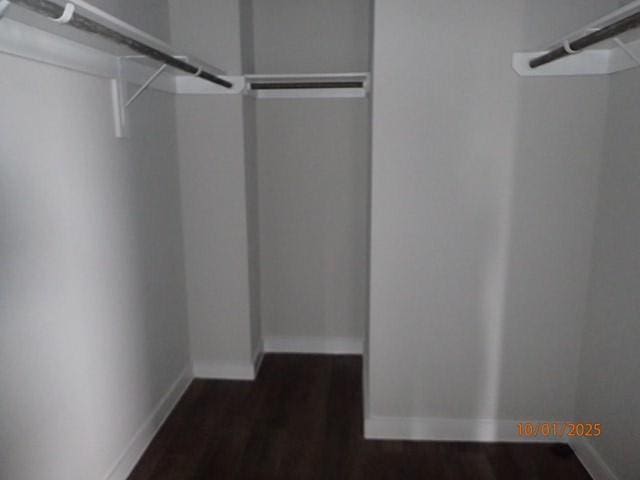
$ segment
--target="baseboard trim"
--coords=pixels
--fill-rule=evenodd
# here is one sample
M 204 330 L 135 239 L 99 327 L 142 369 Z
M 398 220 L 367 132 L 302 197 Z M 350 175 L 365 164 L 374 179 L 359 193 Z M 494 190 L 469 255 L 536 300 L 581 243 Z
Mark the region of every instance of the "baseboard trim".
M 194 362 L 193 366 L 193 370 L 195 378 L 205 379 L 226 380 L 251 381 L 255 380 L 261 366 L 263 358 L 263 345 L 262 341 L 256 348 L 253 353 L 251 362 Z
M 254 352 L 253 357 L 254 379 L 258 377 L 264 356 L 263 350 L 264 350 L 263 346 L 263 342 L 261 341 L 259 346 Z
M 104 480 L 126 480 L 133 470 L 157 433 L 186 391 L 192 380 L 191 366 L 187 366 L 156 405 L 154 409 L 134 435 L 125 449 L 107 475 L 103 476 Z
M 200 362 L 195 362 L 193 368 L 195 378 L 206 379 L 233 380 L 250 381 L 255 379 L 255 365 L 249 362 L 244 363 Z
M 290 353 L 313 354 L 333 354 L 335 355 L 344 354 L 363 355 L 363 342 L 362 338 L 354 337 L 299 337 L 277 336 L 266 336 L 263 341 L 265 353 Z
M 528 442 L 551 443 L 565 443 L 562 439 L 556 438 L 534 437 L 523 437 L 518 434 L 518 421 L 514 420 L 426 418 L 394 417 L 370 417 L 365 419 L 364 434 L 367 439 L 433 441 L 495 442 Z
M 618 480 L 617 476 L 605 461 L 590 441 L 584 438 L 577 438 L 570 441 L 569 443 L 574 452 L 584 467 L 594 480 Z
M 251 362 L 194 362 L 193 369 L 194 377 L 204 379 L 235 380 L 251 381 L 256 379 L 265 353 L 295 353 L 306 354 L 363 355 L 363 339 L 355 337 L 298 337 L 266 336 L 253 353 Z

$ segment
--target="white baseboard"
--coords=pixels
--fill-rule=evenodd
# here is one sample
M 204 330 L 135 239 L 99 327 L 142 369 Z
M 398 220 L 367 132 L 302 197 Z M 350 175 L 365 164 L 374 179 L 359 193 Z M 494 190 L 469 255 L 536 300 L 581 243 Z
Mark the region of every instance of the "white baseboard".
M 263 347 L 262 342 L 258 349 L 254 352 L 253 357 L 254 375 L 254 379 L 257 378 L 261 367 L 264 356 L 263 351 Z
M 604 460 L 591 442 L 584 438 L 577 438 L 570 441 L 570 445 L 574 452 L 585 468 L 594 480 L 618 480 L 617 476 Z
M 195 378 L 229 380 L 244 380 L 248 381 L 255 380 L 259 371 L 265 353 L 290 353 L 313 354 L 352 354 L 361 355 L 363 351 L 363 339 L 355 337 L 298 337 L 266 336 L 253 353 L 252 363 L 248 362 L 194 362 L 193 369 Z
M 523 437 L 518 434 L 518 425 L 521 421 L 482 419 L 413 418 L 401 417 L 370 417 L 365 419 L 364 433 L 366 439 L 441 441 L 499 442 L 529 442 L 552 443 L 566 443 L 562 438 L 532 437 Z
M 235 380 L 241 380 L 250 381 L 255 379 L 255 366 L 251 363 L 224 363 L 213 362 L 209 363 L 205 362 L 195 362 L 193 368 L 195 378 L 206 379 Z
M 165 421 L 185 392 L 192 380 L 191 367 L 189 366 L 184 369 L 135 434 L 108 474 L 104 476 L 104 480 L 126 480 Z
M 252 355 L 252 362 L 194 362 L 193 367 L 194 377 L 202 379 L 233 380 L 252 381 L 256 378 L 262 363 L 263 355 L 263 346 L 261 342 L 256 348 Z
M 263 339 L 265 353 L 291 353 L 314 354 L 349 354 L 362 355 L 363 351 L 363 342 L 362 338 L 356 337 L 299 337 L 277 336 L 268 336 Z

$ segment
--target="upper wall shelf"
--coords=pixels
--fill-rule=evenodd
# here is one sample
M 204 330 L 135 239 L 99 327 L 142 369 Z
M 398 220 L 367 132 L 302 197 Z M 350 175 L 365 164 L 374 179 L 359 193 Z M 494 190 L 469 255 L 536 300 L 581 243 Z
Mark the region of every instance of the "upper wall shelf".
M 82 0 L 60 3 L 44 0 L 0 0 L 0 52 L 14 56 L 117 81 L 122 91 L 124 84 L 141 85 L 144 89 L 132 92 L 118 92 L 121 111 L 146 88 L 177 94 L 248 94 L 261 98 L 333 98 L 365 97 L 369 89 L 369 73 L 299 74 L 230 76 L 220 69 L 175 49 L 170 45 L 96 8 Z M 130 47 L 131 42 L 143 45 L 142 51 L 154 50 L 167 57 L 163 60 L 156 55 L 142 55 Z M 96 35 L 86 28 L 86 22 L 95 24 L 92 28 L 101 30 L 101 35 Z M 173 60 L 179 65 L 192 67 L 185 71 L 175 68 Z M 113 32 L 114 40 L 111 35 L 103 35 L 104 30 Z
M 245 76 L 246 82 L 246 93 L 259 98 L 361 98 L 367 96 L 369 89 L 369 73 L 333 73 L 331 74 L 278 74 L 264 75 L 254 74 Z
M 48 0 L 0 0 L 0 53 L 11 55 L 111 80 L 116 137 L 129 137 L 129 108 L 146 89 L 154 89 L 175 94 L 215 95 L 220 94 L 247 94 L 262 98 L 331 98 L 366 97 L 369 87 L 369 75 L 365 73 L 267 75 L 228 76 L 225 72 L 194 57 L 182 54 L 170 45 L 96 8 L 82 0 L 59 2 Z
M 630 38 L 627 32 L 640 27 L 640 0 L 636 0 L 602 17 L 553 43 L 546 48 L 536 52 L 514 53 L 513 58 L 513 67 L 517 73 L 523 76 L 599 75 L 613 73 L 640 66 L 640 38 L 636 35 Z
M 20 22 L 27 23 L 31 22 L 45 31 L 70 40 L 83 41 L 97 49 L 101 46 L 108 46 L 104 53 L 119 56 L 115 51 L 124 52 L 128 55 L 135 54 L 143 56 L 181 72 L 220 86 L 229 90 L 234 86 L 229 80 L 222 78 L 224 72 L 193 57 L 186 57 L 180 52 L 175 51 L 170 45 L 81 0 L 61 3 L 49 0 L 0 0 L 0 16 L 16 17 Z M 5 42 L 13 49 L 13 53 L 19 52 L 25 54 L 31 53 L 22 49 L 21 43 L 30 43 L 31 46 L 43 49 L 47 46 L 34 43 L 32 39 L 21 36 L 19 29 L 6 27 Z M 5 18 L 3 22 L 5 26 L 9 19 Z

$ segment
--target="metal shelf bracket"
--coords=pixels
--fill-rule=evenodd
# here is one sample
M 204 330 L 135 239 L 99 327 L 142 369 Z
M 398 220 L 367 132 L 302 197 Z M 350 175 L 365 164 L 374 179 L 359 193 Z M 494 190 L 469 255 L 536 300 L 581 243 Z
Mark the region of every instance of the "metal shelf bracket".
M 169 65 L 163 64 L 156 70 L 130 95 L 133 84 L 126 80 L 131 77 L 125 69 L 135 68 L 132 62 L 135 57 L 131 58 L 127 57 L 121 57 L 117 59 L 118 67 L 118 74 L 117 78 L 112 79 L 111 86 L 113 108 L 115 133 L 117 138 L 131 138 L 131 133 L 129 113 L 129 108 L 152 84 L 166 69 Z
M 124 108 L 128 108 L 151 84 L 166 68 L 168 64 L 164 64 L 152 74 L 139 88 L 124 105 Z
M 617 37 L 616 36 L 613 40 L 624 52 L 640 66 L 640 57 L 633 52 L 627 45 L 627 44 L 622 41 Z

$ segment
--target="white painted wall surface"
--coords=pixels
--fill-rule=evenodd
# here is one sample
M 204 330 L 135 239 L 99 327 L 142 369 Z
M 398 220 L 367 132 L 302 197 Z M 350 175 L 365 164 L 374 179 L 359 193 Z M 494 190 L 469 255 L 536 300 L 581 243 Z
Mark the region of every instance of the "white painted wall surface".
M 361 344 L 366 318 L 369 169 L 369 99 L 282 99 L 257 101 L 257 137 L 261 271 L 261 305 L 263 332 L 268 343 L 285 348 L 331 350 L 339 344 Z M 253 1 L 253 38 L 256 73 L 341 72 L 368 71 L 372 3 L 368 0 L 275 0 L 261 1 Z
M 247 228 L 249 275 L 250 301 L 251 336 L 251 347 L 254 355 L 262 350 L 263 342 L 261 312 L 261 260 L 259 233 L 258 155 L 257 148 L 257 99 L 248 96 L 243 98 L 243 116 L 245 159 L 245 183 L 247 210 Z
M 1 84 L 5 92 L 0 109 L 0 478 L 15 480 L 49 479 L 54 480 L 123 479 L 135 458 L 126 455 L 118 465 L 121 454 L 141 453 L 159 418 L 151 415 L 183 371 L 189 361 L 173 97 L 149 90 L 132 106 L 133 139 L 117 140 L 114 135 L 109 82 L 104 80 L 0 55 Z
M 242 68 L 241 27 L 240 4 L 243 0 L 168 0 L 170 11 L 172 45 L 176 48 L 181 49 L 225 71 L 230 75 L 238 75 L 243 73 Z
M 586 326 L 583 337 L 577 405 L 577 417 L 578 421 L 602 423 L 603 436 L 592 440 L 590 444 L 620 480 L 640 479 L 640 457 L 638 450 L 638 433 L 640 429 L 640 333 L 638 291 L 640 287 L 640 220 L 636 210 L 640 202 L 640 139 L 637 133 L 640 126 L 640 73 L 636 70 L 612 76 L 605 159 L 601 180 Z
M 366 319 L 368 207 L 369 164 L 368 131 L 369 99 L 348 99 L 284 100 L 258 100 L 258 144 L 260 207 L 261 291 L 263 329 L 266 337 L 331 339 L 335 338 L 362 339 Z
M 245 184 L 247 208 L 247 231 L 248 239 L 251 335 L 252 352 L 256 353 L 262 351 L 263 341 L 261 315 L 260 251 L 259 230 L 258 156 L 257 147 L 257 100 L 250 96 L 245 96 L 243 100 L 243 116 L 245 159 Z M 244 74 L 255 73 L 254 37 L 253 24 L 253 0 L 240 0 L 240 25 L 242 70 Z
M 488 439 L 502 435 L 490 421 L 480 435 L 475 420 L 564 419 L 573 415 L 581 329 L 586 292 L 599 169 L 603 148 L 607 99 L 607 78 L 520 78 L 510 69 L 512 51 L 531 49 L 571 30 L 615 7 L 617 2 L 547 1 L 450 2 L 443 0 L 378 0 L 375 4 L 373 134 L 372 253 L 369 348 L 369 416 L 399 421 L 407 436 L 428 437 L 448 419 L 468 420 L 458 435 Z
M 251 365 L 251 335 L 248 248 L 245 187 L 244 148 L 242 105 L 243 99 L 238 96 L 196 96 L 182 96 L 176 99 L 183 213 L 188 299 L 192 355 L 196 370 L 196 375 L 200 375 L 198 366 Z
M 177 120 L 189 313 L 192 355 L 197 376 L 216 377 L 220 376 L 251 377 L 253 356 L 259 344 L 258 316 L 251 306 L 252 290 L 251 280 L 257 275 L 251 268 L 247 196 L 247 183 L 244 110 L 246 101 L 240 95 L 216 96 L 189 95 L 176 97 Z M 236 0 L 182 0 L 170 1 L 172 38 L 176 45 L 186 45 L 201 58 L 230 73 L 242 72 L 240 2 Z
M 253 7 L 256 67 L 257 73 L 324 73 L 347 72 L 367 72 L 369 65 L 369 43 L 371 0 L 253 0 Z
M 170 37 L 169 18 L 169 5 L 167 0 L 137 0 L 133 1 L 129 0 L 88 0 L 90 4 L 105 11 L 111 15 L 128 22 L 135 27 L 168 42 Z

